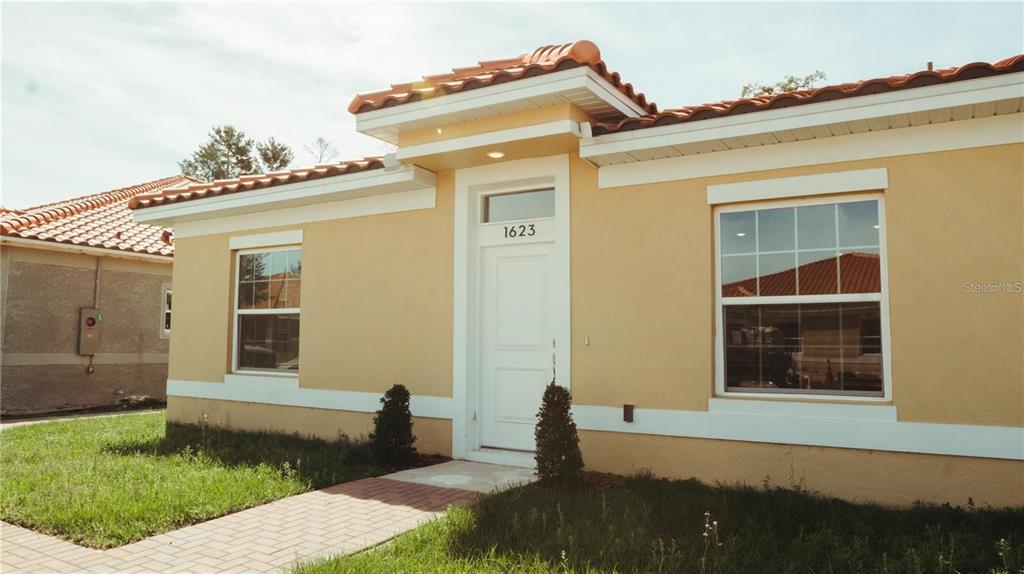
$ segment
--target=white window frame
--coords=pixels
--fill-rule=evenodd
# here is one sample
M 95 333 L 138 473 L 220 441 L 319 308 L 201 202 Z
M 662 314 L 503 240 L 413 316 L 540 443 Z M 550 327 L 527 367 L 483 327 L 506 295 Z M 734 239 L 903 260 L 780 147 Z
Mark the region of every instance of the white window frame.
M 167 302 L 168 295 L 172 295 L 173 289 L 169 286 L 164 286 L 161 291 L 161 304 L 160 327 L 160 332 L 164 338 L 171 336 L 171 330 L 173 327 L 173 316 L 172 309 L 168 307 Z M 172 322 L 171 328 L 167 328 L 168 318 L 171 318 Z
M 821 197 L 747 202 L 714 206 L 715 323 L 715 396 L 721 397 L 749 399 L 754 398 L 769 398 L 777 400 L 812 401 L 892 402 L 892 386 L 890 330 L 885 209 L 885 198 L 882 192 Z M 723 310 L 724 305 L 764 305 L 863 302 L 878 302 L 880 307 L 883 391 L 882 397 L 816 393 L 784 393 L 727 391 L 725 384 L 725 364 Z M 878 205 L 880 272 L 881 288 L 880 293 L 855 293 L 847 294 L 739 297 L 723 298 L 721 292 L 721 251 L 720 224 L 721 214 L 779 208 L 849 203 L 874 200 Z M 828 193 L 827 187 L 822 193 Z
M 301 348 L 301 302 L 299 307 L 239 310 L 239 289 L 240 259 L 242 255 L 258 253 L 269 253 L 281 251 L 302 250 L 302 244 L 292 244 L 242 249 L 235 250 L 234 272 L 232 276 L 234 294 L 232 302 L 233 311 L 232 316 L 232 374 L 274 377 L 299 378 L 298 370 L 294 372 L 250 369 L 240 369 L 238 364 L 239 342 L 239 315 L 282 314 L 295 314 L 300 316 L 300 350 Z M 301 368 L 301 350 L 300 352 L 300 370 Z

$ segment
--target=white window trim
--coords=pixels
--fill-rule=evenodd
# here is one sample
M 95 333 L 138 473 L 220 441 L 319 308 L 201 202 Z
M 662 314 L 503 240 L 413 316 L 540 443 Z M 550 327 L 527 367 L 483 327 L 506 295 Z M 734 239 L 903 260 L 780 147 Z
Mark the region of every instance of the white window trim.
M 238 250 L 247 249 L 251 252 L 272 247 L 301 245 L 303 238 L 303 230 L 298 229 L 278 232 L 274 232 L 241 236 L 234 236 L 229 239 L 229 248 L 232 250 Z
M 288 245 L 276 245 L 272 247 L 258 247 L 236 250 L 234 255 L 235 261 L 232 279 L 234 293 L 232 301 L 232 351 L 231 374 L 253 377 L 254 382 L 257 378 L 272 377 L 298 378 L 299 372 L 278 372 L 266 370 L 250 370 L 240 369 L 238 365 L 239 321 L 239 315 L 275 314 L 282 313 L 299 315 L 301 320 L 301 307 L 289 308 L 260 309 L 240 310 L 238 305 L 239 297 L 239 287 L 240 257 L 245 254 L 264 253 L 302 249 L 301 243 Z M 301 241 L 301 230 L 298 235 Z
M 173 327 L 173 315 L 172 310 L 167 308 L 167 298 L 168 294 L 172 294 L 173 290 L 171 284 L 165 284 L 161 290 L 161 301 L 160 328 L 161 338 L 169 338 L 171 335 Z M 167 315 L 171 315 L 172 322 L 171 329 L 166 328 L 166 321 Z
M 818 174 L 715 185 L 707 186 L 707 202 L 712 205 L 821 195 L 823 188 L 830 194 L 884 190 L 888 187 L 887 168 L 876 168 Z
M 852 194 L 839 197 L 834 196 L 764 202 L 751 202 L 726 205 L 715 208 L 714 218 L 715 312 L 715 396 L 719 398 L 791 400 L 799 401 L 848 402 L 875 403 L 892 401 L 892 355 L 890 335 L 885 207 L 885 199 L 882 193 Z M 769 297 L 728 298 L 727 304 L 779 304 L 837 302 L 878 301 L 880 305 L 883 385 L 883 395 L 879 397 L 801 393 L 768 393 L 727 391 L 725 385 L 724 331 L 723 318 L 723 298 L 721 294 L 721 261 L 720 216 L 725 213 L 771 208 L 847 203 L 874 199 L 878 202 L 881 293 L 872 293 Z M 820 194 L 830 193 L 829 189 L 820 189 Z

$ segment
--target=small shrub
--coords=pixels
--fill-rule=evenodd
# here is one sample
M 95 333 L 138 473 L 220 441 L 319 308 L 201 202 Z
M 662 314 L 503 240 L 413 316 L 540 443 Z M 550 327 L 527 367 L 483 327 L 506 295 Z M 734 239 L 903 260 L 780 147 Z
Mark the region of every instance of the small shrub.
M 414 443 L 416 439 L 412 430 L 413 425 L 410 407 L 410 393 L 404 385 L 396 384 L 385 393 L 381 400 L 381 406 L 374 419 L 374 429 L 369 438 L 374 457 L 378 464 L 391 468 L 398 468 L 412 465 L 417 455 Z
M 538 414 L 538 423 L 535 430 L 537 474 L 542 482 L 565 483 L 578 482 L 582 477 L 583 462 L 579 444 L 578 432 L 571 413 L 571 392 L 552 381 L 545 390 L 541 408 Z

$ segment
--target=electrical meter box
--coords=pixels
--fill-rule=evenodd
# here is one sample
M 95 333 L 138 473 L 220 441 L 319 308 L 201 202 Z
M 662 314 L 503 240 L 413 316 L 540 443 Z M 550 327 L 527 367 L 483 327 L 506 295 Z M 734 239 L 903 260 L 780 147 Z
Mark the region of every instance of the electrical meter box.
M 80 316 L 78 350 L 78 355 L 91 356 L 98 354 L 100 340 L 102 317 L 99 309 L 91 308 L 82 308 L 80 311 Z

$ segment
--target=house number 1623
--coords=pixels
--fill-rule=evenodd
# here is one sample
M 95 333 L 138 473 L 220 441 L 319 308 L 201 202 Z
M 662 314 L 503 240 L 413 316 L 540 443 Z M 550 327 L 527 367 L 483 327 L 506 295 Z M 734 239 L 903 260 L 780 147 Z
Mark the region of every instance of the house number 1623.
M 527 225 L 522 224 L 518 225 L 504 226 L 504 238 L 529 237 L 534 236 L 536 232 L 534 224 L 529 224 Z

